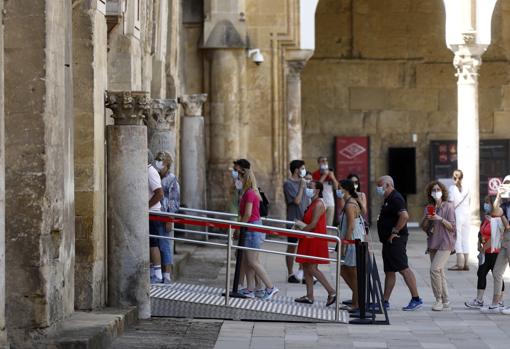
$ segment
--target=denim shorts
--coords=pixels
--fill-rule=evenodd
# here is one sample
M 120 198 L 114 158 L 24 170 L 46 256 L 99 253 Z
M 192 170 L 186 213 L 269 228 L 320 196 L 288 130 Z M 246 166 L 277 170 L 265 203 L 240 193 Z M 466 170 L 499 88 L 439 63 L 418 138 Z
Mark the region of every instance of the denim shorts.
M 245 247 L 256 248 L 260 248 L 262 244 L 265 239 L 265 233 L 249 231 L 245 231 Z M 259 221 L 249 222 L 252 224 L 262 225 L 262 223 L 259 219 Z
M 355 245 L 351 244 L 350 244 L 346 246 L 346 247 L 343 266 L 344 265 L 350 267 L 356 267 L 356 249 Z
M 150 238 L 150 247 L 159 247 L 160 252 L 161 256 L 161 261 L 162 265 L 169 265 L 173 264 L 173 240 L 168 239 L 164 239 Z M 155 235 L 168 237 L 173 236 L 173 232 L 167 232 L 165 223 L 157 221 L 150 221 L 150 234 Z

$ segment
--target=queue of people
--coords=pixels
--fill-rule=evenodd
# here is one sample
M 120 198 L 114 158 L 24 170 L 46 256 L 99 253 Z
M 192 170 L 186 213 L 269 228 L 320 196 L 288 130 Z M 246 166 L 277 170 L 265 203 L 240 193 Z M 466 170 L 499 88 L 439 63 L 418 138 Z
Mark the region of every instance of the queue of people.
M 361 191 L 359 177 L 355 174 L 349 174 L 346 179 L 338 181 L 329 167 L 326 157 L 318 157 L 319 169 L 313 173 L 308 172 L 303 160 L 292 160 L 289 165 L 290 176 L 283 184 L 286 208 L 287 227 L 320 234 L 327 234 L 327 226 L 333 224 L 335 199 L 340 202 L 342 209 L 338 217 L 338 234 L 344 243 L 337 249 L 342 261 L 340 274 L 352 292 L 349 311 L 358 312 L 357 271 L 355 245 L 348 242 L 358 239 L 364 242 L 368 232 L 366 195 Z M 432 306 L 433 311 L 448 310 L 451 306 L 446 271 L 469 271 L 469 215 L 470 191 L 462 185 L 463 174 L 461 170 L 454 170 L 452 178 L 454 184 L 448 188 L 440 181 L 432 181 L 425 188 L 427 203 L 419 226 L 427 236 L 426 252 L 430 258 L 430 282 L 435 301 Z M 481 309 L 482 312 L 510 314 L 510 308 L 505 308 L 502 301 L 504 289 L 503 275 L 510 262 L 510 175 L 505 178 L 494 202 L 487 196 L 483 205 L 485 215 L 481 225 L 478 242 L 478 262 L 476 298 L 464 302 L 467 308 Z M 407 250 L 409 216 L 404 198 L 396 189 L 391 176 L 382 176 L 376 180 L 376 192 L 383 200 L 377 222 L 377 233 L 382 246 L 382 258 L 385 277 L 382 303 L 385 308 L 390 308 L 390 298 L 396 282 L 397 273 L 401 275 L 410 292 L 411 300 L 401 310 L 412 311 L 422 308 L 423 304 L 416 285 L 416 278 L 408 263 Z M 286 255 L 287 283 L 306 283 L 306 294 L 294 300 L 299 303 L 314 304 L 314 284 L 318 281 L 328 293 L 326 307 L 336 302 L 335 290 L 318 265 L 329 263 L 328 240 L 313 237 L 287 236 L 287 253 L 300 256 Z M 262 196 L 249 160 L 240 159 L 235 161 L 231 172 L 233 187 L 232 208 L 239 216 L 239 221 L 262 226 L 260 211 Z M 148 164 L 150 209 L 177 212 L 180 206 L 180 189 L 176 176 L 170 172 L 172 161 L 170 154 L 161 151 L 154 159 L 149 151 Z M 259 251 L 248 250 L 243 252 L 239 292 L 248 298 L 272 299 L 279 291 L 270 278 L 259 258 Z M 172 240 L 150 238 L 151 283 L 170 283 L 173 257 Z M 260 250 L 266 234 L 248 229 L 243 232 L 245 246 Z M 150 220 L 150 234 L 168 237 L 174 234 L 170 225 Z M 494 293 L 490 305 L 484 307 L 483 298 L 489 271 L 494 275 Z M 448 258 L 451 254 L 456 254 L 456 265 L 447 269 Z M 294 263 L 298 263 L 298 270 L 294 272 Z

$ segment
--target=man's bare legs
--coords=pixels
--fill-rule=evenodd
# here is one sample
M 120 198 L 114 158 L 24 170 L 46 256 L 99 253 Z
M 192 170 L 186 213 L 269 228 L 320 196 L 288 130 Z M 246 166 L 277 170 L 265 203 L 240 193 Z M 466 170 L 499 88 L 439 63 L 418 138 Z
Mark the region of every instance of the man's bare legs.
M 402 276 L 410 292 L 412 297 L 419 297 L 416 283 L 416 279 L 414 274 L 410 268 L 407 268 L 399 272 Z M 384 300 L 388 302 L 396 282 L 396 272 L 385 272 Z

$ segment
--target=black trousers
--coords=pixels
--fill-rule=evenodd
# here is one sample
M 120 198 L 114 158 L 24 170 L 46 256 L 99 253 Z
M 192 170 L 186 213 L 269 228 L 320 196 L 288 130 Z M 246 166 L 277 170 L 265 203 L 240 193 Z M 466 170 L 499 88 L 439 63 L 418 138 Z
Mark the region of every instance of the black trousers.
M 480 265 L 478 268 L 477 275 L 478 279 L 477 284 L 477 289 L 481 290 L 485 290 L 486 288 L 487 281 L 486 281 L 489 271 L 493 272 L 493 268 L 494 268 L 498 253 L 485 253 L 485 259 L 484 264 Z M 505 287 L 505 286 L 503 282 L 502 291 L 504 291 Z

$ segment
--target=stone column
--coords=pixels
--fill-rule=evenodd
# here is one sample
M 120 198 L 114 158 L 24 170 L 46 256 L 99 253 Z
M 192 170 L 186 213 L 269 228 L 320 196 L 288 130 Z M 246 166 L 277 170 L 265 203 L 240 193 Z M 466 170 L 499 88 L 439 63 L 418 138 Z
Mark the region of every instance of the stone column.
M 98 0 L 86 0 L 73 7 L 73 57 L 74 79 L 74 132 L 75 160 L 74 164 L 75 174 L 75 200 L 76 204 L 75 215 L 76 242 L 75 309 L 93 309 L 103 307 L 106 301 L 106 264 L 105 167 L 105 119 L 104 94 L 107 84 L 107 26 L 104 10 L 104 4 Z
M 471 194 L 470 209 L 471 207 L 471 220 L 473 225 L 479 226 L 479 188 L 480 184 L 479 177 L 479 121 L 478 98 L 478 71 L 482 61 L 481 54 L 485 51 L 485 47 L 481 45 L 470 44 L 469 38 L 466 38 L 466 45 L 459 45 L 455 52 L 454 65 L 457 71 L 456 75 L 458 79 L 458 132 L 457 134 L 458 168 L 462 170 L 464 174 L 463 185 L 469 189 Z
M 112 110 L 115 124 L 107 127 L 107 175 L 108 249 L 108 304 L 113 307 L 137 305 L 139 318 L 145 319 L 150 317 L 149 280 L 149 263 L 148 188 L 147 155 L 147 133 L 146 128 L 143 124 L 143 119 L 148 115 L 150 107 L 149 92 L 133 92 L 129 91 L 115 92 L 107 91 L 106 107 Z
M 150 113 L 147 121 L 149 142 L 149 148 L 155 156 L 159 151 L 168 151 L 172 156 L 173 160 L 171 171 L 174 172 L 176 160 L 176 116 L 178 112 L 178 104 L 176 99 L 153 99 Z
M 3 40 L 3 0 L 1 0 L 0 3 L 0 349 L 8 348 L 5 314 L 5 164 L 4 141 L 5 137 L 4 132 L 4 68 L 3 51 L 4 47 Z
M 182 201 L 187 207 L 199 209 L 205 209 L 206 197 L 206 176 L 205 143 L 204 118 L 202 115 L 202 107 L 207 98 L 207 94 L 197 94 L 193 95 L 187 95 L 180 98 L 180 101 L 184 108 L 184 117 L 182 121 L 182 133 L 183 143 L 181 149 L 181 154 L 183 161 L 181 162 L 182 180 Z
M 288 61 L 287 88 L 287 152 L 288 162 L 297 159 L 302 159 L 302 129 L 301 106 L 301 81 L 300 74 L 306 63 L 302 61 Z
M 40 0 L 27 2 L 19 1 L 5 1 L 5 83 L 5 157 L 10 165 L 5 168 L 6 266 L 6 319 L 11 345 L 16 348 L 26 346 L 26 338 L 34 334 L 41 335 L 47 328 L 60 326 L 74 310 L 75 231 L 74 226 L 74 156 L 72 60 L 71 50 L 72 34 L 72 2 L 64 0 Z
M 225 211 L 227 207 L 225 193 L 231 184 L 231 179 L 227 175 L 227 168 L 232 165 L 232 161 L 247 155 L 241 153 L 242 143 L 248 143 L 246 132 L 242 132 L 241 124 L 243 105 L 244 76 L 246 72 L 246 59 L 244 50 L 234 49 L 214 49 L 210 51 L 211 60 L 210 67 L 210 105 L 209 138 L 208 197 L 210 208 L 214 210 Z

